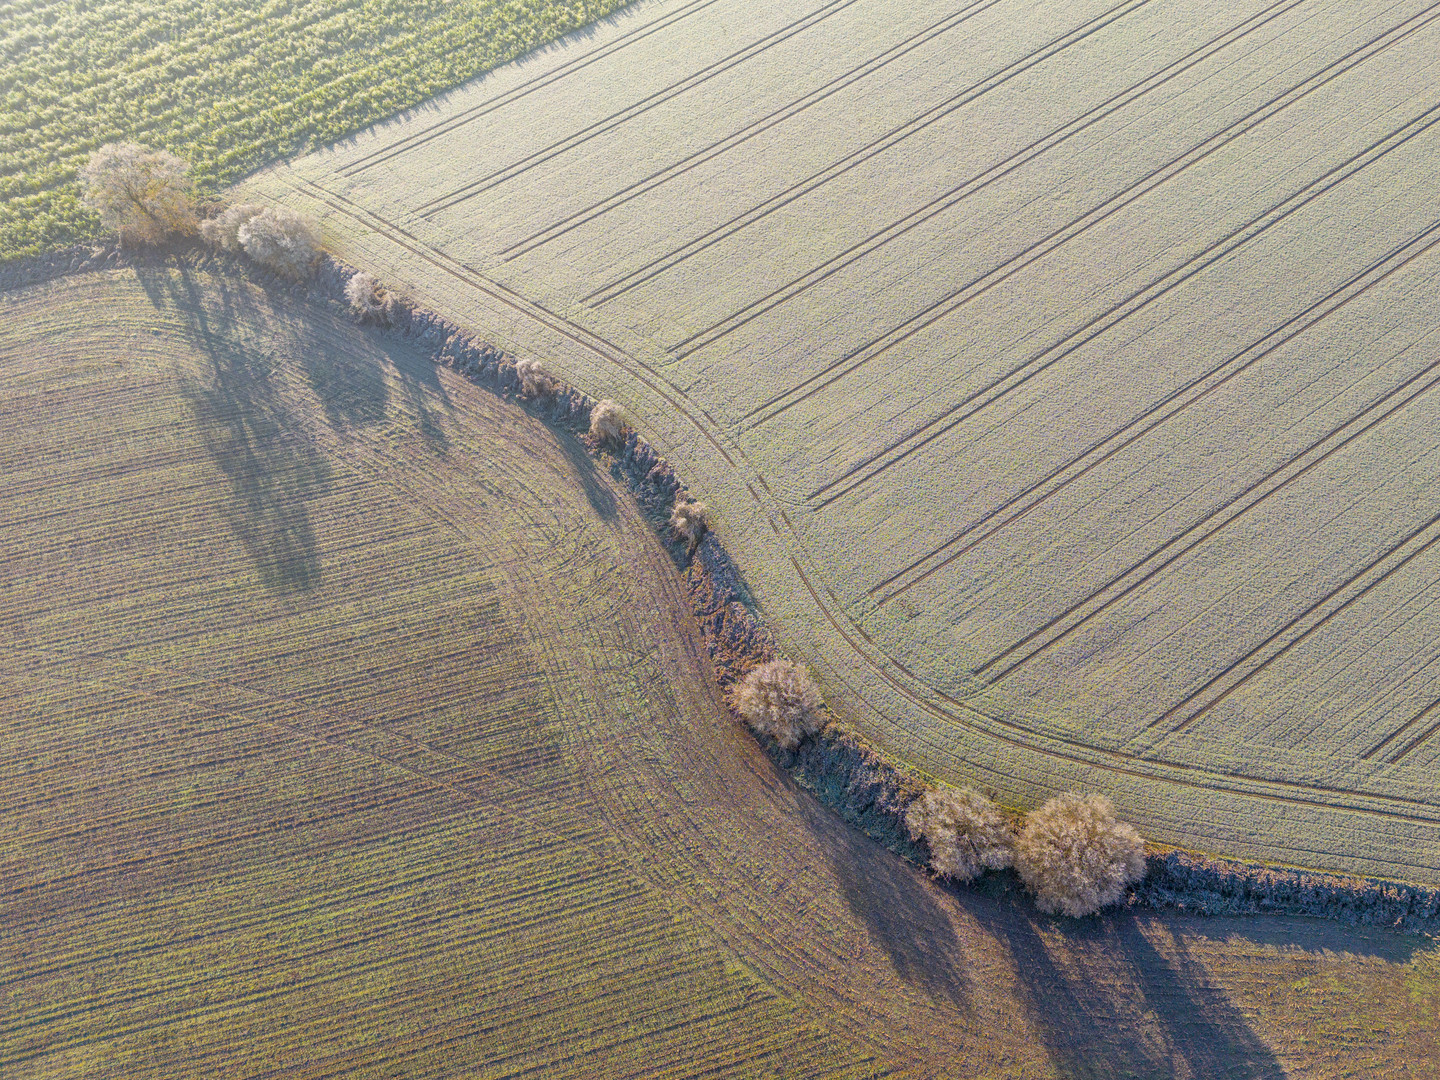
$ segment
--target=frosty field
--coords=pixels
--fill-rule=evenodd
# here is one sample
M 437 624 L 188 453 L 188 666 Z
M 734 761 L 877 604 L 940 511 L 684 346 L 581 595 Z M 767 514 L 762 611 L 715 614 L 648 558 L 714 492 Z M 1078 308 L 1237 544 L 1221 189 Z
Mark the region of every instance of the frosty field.
M 1437 1056 L 1437 952 L 1423 939 L 1297 919 L 1214 919 L 1124 912 L 1080 923 L 1037 916 L 1024 897 L 945 889 L 859 834 L 790 783 L 724 709 L 700 650 L 677 570 L 618 482 L 578 445 L 407 346 L 360 330 L 343 317 L 219 272 L 156 262 L 5 292 L 0 318 L 0 469 L 0 642 L 0 1073 L 8 1078 L 347 1077 L 972 1076 L 986 1078 L 1419 1077 Z
M 287 0 L 259 5 L 243 0 L 19 0 L 0 6 L 0 261 L 97 236 L 99 220 L 80 204 L 76 172 L 89 153 L 108 141 L 138 141 L 167 148 L 190 160 L 203 191 L 227 184 L 266 163 L 333 140 L 430 97 L 607 13 L 617 0 L 407 0 Z
M 1440 882 L 1440 491 L 1436 487 L 1440 229 L 1440 5 L 1322 0 L 1232 3 L 831 0 L 760 5 L 662 0 L 629 8 L 589 35 L 490 74 L 429 109 L 250 180 L 250 188 L 318 215 L 338 251 L 521 355 L 537 356 L 592 395 L 614 397 L 719 514 L 719 529 L 788 647 L 814 665 L 833 705 L 880 747 L 944 780 L 989 786 L 1017 806 L 1070 786 L 1106 791 L 1149 837 L 1229 855 Z

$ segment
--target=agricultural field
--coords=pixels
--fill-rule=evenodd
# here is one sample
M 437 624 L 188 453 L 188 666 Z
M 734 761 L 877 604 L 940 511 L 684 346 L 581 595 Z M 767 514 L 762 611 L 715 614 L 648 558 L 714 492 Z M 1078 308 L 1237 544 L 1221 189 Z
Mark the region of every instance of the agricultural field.
M 0 741 L 0 1075 L 18 1080 L 82 1077 L 961 1076 L 987 1078 L 1420 1077 L 1440 1053 L 1440 953 L 1423 939 L 1294 919 L 1210 919 L 1125 913 L 1083 922 L 1042 917 L 1016 896 L 944 888 L 863 837 L 793 786 L 725 710 L 700 651 L 677 569 L 620 484 L 576 442 L 428 360 L 424 352 L 242 279 L 159 262 L 6 292 L 0 318 L 0 415 L 6 483 L 0 495 Z
M 137 141 L 167 148 L 193 162 L 202 190 L 214 190 L 273 160 L 334 140 L 422 101 L 616 9 L 622 0 L 411 0 L 276 0 L 261 5 L 240 0 L 169 0 L 162 4 L 131 0 L 19 0 L 0 7 L 0 261 L 94 236 L 99 222 L 78 200 L 77 170 L 91 151 L 108 141 Z
M 881 748 L 937 779 L 985 786 L 1022 808 L 1067 787 L 1103 791 L 1152 839 L 1267 861 L 1440 883 L 1440 404 L 1436 348 L 1440 317 L 1440 8 L 1423 0 L 1255 0 L 1212 6 L 1168 0 L 919 0 L 646 0 L 542 55 L 492 72 L 428 108 L 248 180 L 245 189 L 316 215 L 339 252 L 520 355 L 540 358 L 590 394 L 615 398 L 718 515 L 718 528 L 787 648 L 813 665 L 834 708 Z

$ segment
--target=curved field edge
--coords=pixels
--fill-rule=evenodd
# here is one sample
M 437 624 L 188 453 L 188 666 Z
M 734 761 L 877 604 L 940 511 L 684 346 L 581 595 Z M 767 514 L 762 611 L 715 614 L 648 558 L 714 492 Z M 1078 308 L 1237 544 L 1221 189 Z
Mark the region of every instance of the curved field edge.
M 422 541 L 400 565 L 433 606 L 485 619 L 509 609 L 543 612 L 553 693 L 582 712 L 560 731 L 488 710 L 429 749 L 404 741 L 416 718 L 356 729 L 376 692 L 395 693 L 397 672 L 435 706 L 491 678 L 464 661 L 466 634 L 379 636 L 343 681 L 358 717 L 339 699 L 300 721 L 372 755 L 360 762 L 334 744 L 290 745 L 253 780 L 313 777 L 338 765 L 356 774 L 337 791 L 305 785 L 266 813 L 266 796 L 216 801 L 188 789 L 173 822 L 252 817 L 272 856 L 256 864 L 224 842 L 178 852 L 161 844 L 136 870 L 115 866 L 99 891 L 52 882 L 38 897 L 54 909 L 41 922 L 6 922 L 11 990 L 0 1031 L 51 1046 L 58 1056 L 5 1068 L 19 1078 L 77 1074 L 366 1076 L 379 1075 L 599 1075 L 594 1057 L 572 1056 L 559 1035 L 609 1056 L 603 1075 L 754 1075 L 768 1056 L 783 1074 L 1153 1077 L 1412 1076 L 1417 1063 L 1436 1059 L 1434 952 L 1412 937 L 1312 920 L 1212 919 L 1130 910 L 1080 922 L 1039 916 L 995 878 L 979 889 L 947 890 L 846 825 L 782 774 L 723 708 L 689 610 L 685 582 L 626 494 L 621 461 L 553 457 L 569 440 L 563 431 L 526 446 L 511 430 L 545 433 L 541 421 L 428 358 L 453 338 L 369 338 L 317 290 L 298 290 L 200 253 L 115 257 L 116 271 L 41 286 L 9 299 L 28 336 L 30 318 L 63 347 L 50 361 L 20 358 L 49 387 L 66 378 L 55 358 L 139 374 L 164 356 L 154 301 L 187 303 L 186 282 L 219 282 L 225 295 L 250 296 L 319 344 L 343 338 L 353 359 L 404 355 L 401 373 L 454 399 L 435 414 L 485 428 L 499 464 L 542 450 L 560 469 L 519 494 L 527 508 L 571 502 L 581 529 L 510 530 L 503 500 L 472 486 L 493 476 L 461 438 L 448 459 L 423 454 L 423 418 L 371 426 L 370 452 L 341 466 L 371 465 L 404 498 L 397 522 L 439 511 L 534 555 L 497 566 L 520 591 L 499 608 L 469 590 L 487 575 L 484 541 L 457 549 Z M 197 740 L 144 738 L 146 752 L 180 753 L 182 762 L 70 838 L 117 844 L 106 832 L 165 836 L 165 791 L 194 788 L 183 762 Z M 683 949 L 700 981 L 688 1009 L 756 979 L 760 988 L 691 1024 L 665 1024 L 665 1011 L 638 1007 L 693 983 L 659 978 L 692 925 L 719 936 L 727 958 L 719 969 Z M 611 490 L 642 605 L 625 577 L 575 581 L 596 526 L 579 489 L 564 496 L 550 485 L 589 471 L 597 501 Z M 619 877 L 658 888 L 694 915 L 655 924 L 605 905 L 560 903 Z M 322 386 L 341 420 L 365 421 L 365 363 L 331 367 L 302 352 L 287 384 Z M 36 443 L 93 459 L 85 480 L 109 500 L 108 455 L 46 396 Z M 212 704 L 286 723 L 287 687 L 257 685 L 246 674 L 206 688 Z M 79 656 L 55 673 L 124 690 L 137 672 Z M 655 713 L 635 666 L 683 672 L 671 712 Z M 193 697 L 170 634 L 146 647 L 171 677 L 151 690 Z M 462 981 L 407 976 L 406 955 L 439 942 L 428 961 L 471 966 Z M 584 976 L 615 980 L 638 961 L 647 977 L 643 993 L 590 996 Z M 196 886 L 256 919 L 216 922 L 190 896 Z M 302 436 L 325 435 L 332 417 L 302 406 L 284 417 Z M 482 916 L 490 929 L 478 942 L 443 933 L 453 914 Z M 16 995 L 39 964 L 53 981 L 41 1011 Z M 489 750 L 470 768 L 439 755 L 458 734 Z M 365 844 L 332 812 L 341 793 L 360 802 Z M 404 800 L 406 764 L 451 784 Z M 383 875 L 378 892 L 333 869 L 337 857 Z M 288 877 L 275 845 L 292 829 L 304 858 Z M 50 565 L 76 542 L 71 529 L 45 530 Z M 439 876 L 390 875 L 391 863 L 436 860 Z M 633 648 L 659 623 L 675 631 L 648 657 Z M 245 304 L 192 327 L 222 337 Z M 572 873 L 588 850 L 611 855 L 600 875 Z M 763 1012 L 779 1018 L 778 1039 L 750 1039 Z M 572 1005 L 599 1019 L 546 1031 Z M 468 840 L 435 834 L 448 817 L 471 824 Z M 545 601 L 559 582 L 571 598 L 599 597 L 602 606 Z M 275 891 L 313 893 L 313 903 L 275 907 Z M 584 812 L 537 813 L 539 793 Z M 262 338 L 246 363 L 272 364 L 275 349 Z M 118 282 L 132 298 L 102 321 Z M 213 561 L 223 529 L 192 550 Z M 224 672 L 224 650 L 193 662 Z M 90 296 L 87 307 L 53 307 L 66 296 Z M 103 757 L 78 760 L 82 785 Z M 586 966 L 591 947 L 613 952 L 597 967 Z M 394 629 L 419 628 L 410 605 Z M 246 885 L 252 871 L 270 875 L 267 889 Z M 456 807 L 466 792 L 491 809 Z M 69 406 L 92 412 L 96 398 L 84 395 Z M 348 512 L 388 522 L 362 503 Z M 595 711 L 619 692 L 607 722 Z M 643 944 L 657 928 L 670 945 Z M 142 934 L 146 914 L 167 919 Z M 27 454 L 18 430 L 8 452 Z M 156 872 L 185 878 L 168 889 Z M 28 483 L 51 483 L 29 466 Z
M 1059 790 L 1101 790 L 1149 836 L 1162 843 L 1260 863 L 1314 867 L 1330 873 L 1434 884 L 1437 811 L 1420 790 L 1352 793 L 1285 776 L 1254 779 L 1238 768 L 1234 755 L 1176 763 L 1133 756 L 1086 740 L 1083 731 L 1063 737 L 967 698 L 896 660 L 847 613 L 790 502 L 727 431 L 657 357 L 631 351 L 587 325 L 582 313 L 559 297 L 531 299 L 436 246 L 428 239 L 309 178 L 324 167 L 316 158 L 273 168 L 247 181 L 236 197 L 279 201 L 318 219 L 336 256 L 400 285 L 421 304 L 517 356 L 540 358 L 552 372 L 598 396 L 614 398 L 719 517 L 719 529 L 784 648 L 811 663 L 833 708 L 882 752 L 930 777 L 995 789 L 1007 805 L 1035 805 Z
M 1206 915 L 1283 915 L 1328 918 L 1352 925 L 1376 925 L 1418 933 L 1440 932 L 1440 888 L 1380 878 L 1338 874 L 1224 858 L 1165 845 L 1148 845 L 1146 878 L 1126 892 L 1125 905 Z M 775 640 L 728 551 L 712 531 L 690 556 L 667 528 L 669 509 L 687 485 L 645 439 L 631 430 L 618 454 L 600 451 L 597 456 L 611 462 L 611 474 L 626 483 L 658 537 L 685 568 L 688 598 L 721 688 L 726 690 L 747 668 L 776 654 Z M 835 721 L 792 753 L 765 738 L 760 740 L 773 760 L 840 817 L 912 864 L 924 867 L 929 852 L 909 838 L 903 826 L 904 811 L 927 786 L 923 775 L 894 761 L 844 724 Z M 521 387 L 512 358 L 433 312 L 407 303 L 401 306 L 394 328 L 387 332 L 436 346 L 435 361 L 506 397 L 518 397 Z M 0 269 L 0 290 L 125 261 L 124 253 L 108 247 L 75 249 Z M 593 399 L 571 386 L 527 408 L 554 428 L 573 434 L 586 432 Z M 311 288 L 323 298 L 342 304 L 351 268 L 327 256 Z M 1012 873 L 994 874 L 984 888 L 1016 889 Z
M 87 4 L 64 1 L 10 9 L 0 36 L 0 142 L 8 144 L 0 180 L 0 262 L 100 235 L 97 217 L 80 203 L 76 175 L 85 155 L 105 142 L 132 140 L 164 147 L 191 161 L 200 191 L 211 192 L 270 162 L 331 142 L 396 115 L 621 9 L 629 0 L 473 0 L 396 5 L 377 0 L 310 0 L 263 7 L 232 1 L 155 6 L 124 0 Z

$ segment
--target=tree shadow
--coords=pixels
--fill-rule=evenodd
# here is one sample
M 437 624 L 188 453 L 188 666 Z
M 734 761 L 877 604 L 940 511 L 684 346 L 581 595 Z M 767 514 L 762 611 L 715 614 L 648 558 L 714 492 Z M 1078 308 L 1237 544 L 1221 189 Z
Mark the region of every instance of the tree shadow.
M 1288 915 L 1227 917 L 1199 916 L 1186 919 L 1184 926 L 1187 937 L 1221 941 L 1237 939 L 1283 950 L 1299 950 L 1311 953 L 1347 954 L 1373 958 L 1395 964 L 1406 964 L 1418 953 L 1435 950 L 1435 940 L 1379 927 L 1351 926 L 1331 920 Z
M 439 377 L 439 365 L 418 356 L 408 348 L 397 346 L 382 338 L 380 343 L 399 381 L 400 394 L 413 417 L 417 429 L 428 450 L 443 456 L 449 452 L 450 439 L 445 427 L 438 418 L 442 411 L 450 406 L 451 399 Z M 356 365 L 352 362 L 347 370 L 352 372 Z
M 265 587 L 281 592 L 299 592 L 313 588 L 321 578 L 315 535 L 306 504 L 329 488 L 329 462 L 304 439 L 294 435 L 290 417 L 272 377 L 276 365 L 273 353 L 267 355 L 237 330 L 265 317 L 244 290 L 229 289 L 221 282 L 199 286 L 190 270 L 138 267 L 137 277 L 155 307 L 181 317 L 193 344 L 208 359 L 209 369 L 204 378 L 183 378 L 179 390 L 190 405 L 202 446 L 229 483 L 231 498 L 220 507 L 231 530 L 244 548 Z M 206 302 L 219 308 L 213 318 Z
M 297 350 L 297 359 L 309 385 L 320 400 L 328 423 L 333 430 L 364 427 L 384 422 L 389 401 L 389 384 L 384 371 L 378 364 L 359 363 L 325 343 L 316 342 L 313 346 Z
M 608 524 L 616 521 L 618 512 L 616 499 L 609 486 L 601 480 L 592 457 L 585 446 L 573 435 L 567 432 L 555 431 L 554 438 L 570 467 L 570 472 L 579 484 L 589 504 L 602 520 Z
M 848 908 L 865 924 L 871 940 L 883 949 L 895 974 L 911 987 L 924 993 L 928 998 L 966 1013 L 970 1011 L 970 985 L 959 961 L 964 953 L 947 908 L 918 873 L 855 828 L 837 823 L 832 815 L 823 811 L 826 821 L 808 821 L 816 848 L 826 853 Z
M 1172 933 L 1177 956 L 1168 960 L 1145 935 L 1133 913 L 1123 912 L 1077 921 L 1043 917 L 1026 903 L 956 896 L 1011 953 L 1024 1009 L 1059 1074 L 1067 1080 L 1157 1080 L 1175 1078 L 1253 1080 L 1284 1080 L 1286 1072 L 1235 1007 Z

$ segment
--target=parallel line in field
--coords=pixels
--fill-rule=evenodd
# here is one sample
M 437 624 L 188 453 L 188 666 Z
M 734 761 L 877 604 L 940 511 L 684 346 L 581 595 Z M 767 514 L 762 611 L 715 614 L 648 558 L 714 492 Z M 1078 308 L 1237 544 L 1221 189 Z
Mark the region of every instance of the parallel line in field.
M 830 364 L 794 388 L 755 408 L 745 419 L 764 424 L 844 378 L 1125 208 L 1305 97 L 1440 18 L 1440 4 L 1431 8 L 1366 43 L 1132 184 L 995 267 L 938 300 L 904 322 Z M 995 402 L 1024 382 L 1028 359 L 815 490 L 808 497 L 815 501 L 845 484 L 843 493 L 873 478 L 929 442 L 936 429 L 947 430 L 954 414 L 978 402 L 962 419 Z
M 574 73 L 684 19 L 713 4 L 719 0 L 692 0 L 683 7 L 639 26 L 610 42 L 575 58 L 457 114 L 386 144 L 337 170 L 340 175 L 350 177 L 455 130 L 483 116 L 564 79 Z
M 1402 569 L 1440 543 L 1439 512 L 1366 563 L 1248 651 L 1145 726 L 1147 731 L 1168 723 L 1169 734 L 1181 733 L 1281 657 Z M 1206 699 L 1197 708 L 1189 709 L 1200 698 Z M 1173 720 L 1182 711 L 1185 716 Z
M 924 686 L 928 693 L 954 709 L 943 707 L 912 690 L 888 670 L 892 667 L 919 683 L 913 672 L 891 657 L 877 662 L 821 600 L 820 594 L 793 556 L 787 556 L 804 586 L 833 628 L 896 693 L 931 715 L 969 730 L 980 730 L 985 736 L 1014 747 L 1086 767 L 1098 767 L 1133 778 L 1211 792 L 1225 792 L 1240 797 L 1432 826 L 1440 825 L 1440 810 L 1427 801 L 1325 785 L 1246 777 L 1256 788 L 1238 787 L 1226 782 L 1235 778 L 1229 774 L 1213 773 L 1196 766 L 1168 761 L 1153 761 L 1125 752 L 1105 749 L 1059 735 L 1046 736 L 1051 742 L 1075 748 L 1071 751 L 1054 746 L 1039 746 L 1023 737 L 1036 734 L 1022 724 L 978 712 L 964 702 L 934 687 Z M 1364 799 L 1378 805 L 1341 804 L 1322 800 L 1323 794 Z M 987 720 L 991 731 L 959 715 L 971 711 Z M 1152 763 L 1168 770 L 1169 776 L 1144 767 Z M 867 701 L 866 705 L 883 717 L 889 714 Z M 1388 809 L 1384 806 L 1404 806 L 1409 810 Z
M 224 1015 L 243 1005 L 252 1005 L 301 991 L 309 991 L 362 974 L 382 972 L 398 967 L 403 970 L 456 945 L 444 938 L 427 943 L 427 947 L 403 952 L 391 950 L 317 971 L 305 978 L 245 991 L 210 1004 L 208 995 L 197 993 L 189 995 L 190 1001 L 207 1001 L 173 1013 L 124 1025 L 108 1026 L 101 1031 L 38 1047 L 26 1047 L 0 1060 L 0 1064 L 18 1064 L 65 1050 L 127 1036 L 131 1037 L 183 1022 Z M 175 992 L 176 987 L 158 987 L 123 992 L 119 1000 L 137 1003 Z M 576 905 L 570 908 L 578 913 L 603 910 L 612 896 L 619 902 L 635 899 L 639 892 L 612 894 L 596 899 L 587 906 Z M 188 980 L 180 988 L 198 991 L 209 985 L 228 985 L 231 976 L 219 973 Z M 322 947 L 309 955 L 316 957 L 336 953 L 379 938 L 376 934 Z M 67 1015 L 73 1016 L 98 1013 L 112 1003 L 103 1000 L 83 1008 L 67 1007 Z M 0 1032 L 0 1036 L 36 1026 L 42 1020 L 28 1017 L 24 1023 Z M 288 965 L 288 958 L 276 954 L 268 966 Z M 642 925 L 633 930 L 636 938 L 649 933 L 651 928 Z
M 806 1044 L 817 1061 L 832 1055 L 833 1044 L 814 1045 L 820 1037 L 809 1031 L 805 1043 L 798 1042 L 800 1032 L 754 1034 L 743 1049 L 721 1047 L 718 1051 L 706 1049 L 706 1041 L 718 1038 L 717 1024 L 702 1029 L 694 1018 L 662 1029 L 671 1038 L 659 1039 L 660 1030 L 638 1028 L 630 1041 L 642 1041 L 646 1052 L 628 1057 L 635 1071 L 611 1072 L 606 1080 L 645 1080 L 654 1075 L 660 1048 L 683 1050 L 676 1058 L 685 1062 L 685 1076 L 694 1080 L 735 1077 L 756 1071 L 771 1057 L 784 1061 L 807 1060 Z M 493 1040 L 497 1034 L 495 1023 L 487 1016 L 456 1018 L 443 1029 L 386 1038 L 311 1061 L 301 1068 L 289 1067 L 248 1074 L 249 1080 L 329 1080 L 387 1066 L 402 1073 L 413 1058 L 400 1052 L 420 1039 L 430 1056 L 483 1034 Z M 491 1073 L 509 1080 L 533 1077 L 542 1080 L 575 1063 L 569 1055 L 557 1060 L 553 1053 L 530 1066 L 516 1061 L 508 1071 Z M 880 1080 L 896 1075 L 890 1061 L 882 1067 L 877 1056 L 859 1055 L 846 1060 L 865 1069 L 866 1080 Z M 758 1001 L 773 998 L 773 991 L 751 988 L 732 1012 L 742 1015 L 755 1009 Z M 547 1029 L 543 1019 L 531 1016 L 517 1017 L 512 1011 L 505 1016 L 515 1026 L 540 1020 L 540 1029 Z M 486 1062 L 493 1071 L 498 1061 L 512 1062 L 515 1055 Z M 736 1023 L 728 1023 L 720 1031 L 737 1031 Z M 650 996 L 661 1001 L 666 996 L 658 992 Z M 535 1051 L 522 1051 L 527 1057 Z
M 688 156 L 534 233 L 502 251 L 504 262 L 518 258 L 720 155 L 774 127 L 887 66 L 892 62 L 960 25 L 1002 0 L 972 0 L 968 4 L 877 55 L 873 56 L 832 80 L 744 127 L 731 133 Z M 1287 0 L 1298 4 L 1304 0 Z
M 401 1076 L 414 1058 L 402 1051 L 419 1041 L 431 1057 L 482 1034 L 494 1042 L 503 1025 L 493 1016 L 483 1013 L 450 1020 L 443 1029 L 424 1029 L 418 1033 L 392 1036 L 310 1061 L 299 1067 L 289 1066 L 246 1075 L 251 1080 L 325 1080 L 354 1075 L 363 1069 L 383 1070 L 387 1066 Z M 608 1073 L 607 1080 L 653 1076 L 659 1048 L 669 1046 L 684 1047 L 685 1076 L 698 1079 L 705 1076 L 735 1077 L 756 1069 L 762 1049 L 771 1057 L 783 1052 L 783 1060 L 795 1060 L 796 1043 L 784 1035 L 765 1033 L 763 1042 L 749 1041 L 744 1050 L 723 1050 L 730 1057 L 712 1070 L 696 1071 L 703 1061 L 695 1056 L 704 1038 L 714 1039 L 715 1026 L 701 1029 L 693 1017 L 683 1023 L 657 1028 L 637 1027 L 631 1041 L 642 1040 L 647 1052 L 629 1057 L 637 1071 Z M 502 1073 L 495 1070 L 499 1062 L 512 1062 L 515 1055 L 486 1060 L 490 1075 L 515 1080 L 524 1077 L 548 1077 L 575 1063 L 570 1056 L 557 1060 L 554 1053 L 566 1054 L 564 1047 L 554 1047 L 550 1056 L 528 1067 L 514 1067 Z M 556 1008 L 548 999 L 558 996 L 554 991 L 530 996 L 531 1007 L 520 1016 L 512 1003 L 498 1016 L 516 1029 L 538 1022 L 539 1030 L 547 1030 L 548 1010 Z M 772 997 L 774 992 L 754 988 L 745 993 L 735 1008 L 726 1010 L 724 1016 L 751 1011 L 760 997 Z M 683 971 L 667 976 L 672 979 L 700 973 L 700 968 L 688 965 Z M 602 987 L 596 991 L 593 1003 L 605 1011 Z M 894 1074 L 888 1069 L 865 1074 L 874 1080 Z M 667 1000 L 667 994 L 659 990 L 649 996 L 656 1001 Z M 738 1025 L 730 1022 L 722 1030 L 734 1031 Z M 662 1030 L 674 1037 L 661 1040 L 658 1036 Z M 535 1053 L 534 1047 L 518 1053 L 528 1056 Z M 693 998 L 693 991 L 686 991 L 685 998 Z M 707 1020 L 717 1014 L 705 1013 Z M 874 1059 L 857 1058 L 864 1063 Z
M 934 218 L 946 212 L 1040 156 L 1128 106 L 1306 0 L 1283 0 L 1269 8 L 1241 22 L 1192 52 L 1115 95 L 1070 122 L 1056 128 L 1028 146 L 949 189 L 908 214 L 882 227 L 838 254 L 672 347 L 683 358 L 725 337 L 782 304 L 798 296 Z M 762 406 L 746 415 L 748 420 L 766 407 Z
M 149 689 L 131 684 L 126 689 L 154 700 L 173 701 L 246 722 L 261 724 L 288 731 L 310 741 L 324 742 L 395 766 L 410 774 L 465 797 L 490 805 L 493 801 L 454 784 L 434 770 L 424 771 L 391 754 L 387 755 L 357 745 L 345 726 L 360 728 L 372 735 L 445 759 L 467 771 L 476 768 L 488 776 L 491 789 L 523 789 L 532 794 L 544 793 L 542 788 L 495 772 L 480 761 L 460 756 L 406 734 L 299 698 L 232 683 L 226 680 L 151 662 L 137 663 L 102 654 L 73 651 L 63 652 L 38 646 L 0 645 L 7 652 L 49 655 L 61 661 L 85 660 L 87 664 L 106 663 L 125 668 L 178 677 L 193 686 L 198 682 L 220 686 L 271 703 L 287 704 L 308 714 L 330 717 L 313 731 L 256 713 L 240 711 L 234 706 L 203 701 L 165 689 Z M 92 673 L 91 678 L 109 681 Z M 574 836 L 562 838 L 576 843 Z
M 1440 361 L 1434 362 L 1303 448 L 1273 470 L 1254 481 L 1222 505 L 1179 532 L 1053 618 L 973 670 L 993 685 L 1058 643 L 1241 518 L 1275 494 L 1281 492 L 1440 383 Z M 997 671 L 991 671 L 1021 650 L 1026 650 Z
M 315 198 L 341 213 L 383 235 L 393 243 L 450 276 L 556 332 L 631 375 L 658 395 L 680 415 L 686 418 L 728 464 L 734 467 L 736 460 L 717 436 L 718 424 L 699 406 L 690 407 L 681 402 L 672 389 L 656 381 L 649 369 L 598 335 L 503 286 L 467 264 L 460 262 L 420 240 L 402 227 L 311 181 L 301 180 Z M 703 421 L 694 414 L 697 409 L 704 417 Z
M 860 0 L 829 0 L 819 8 L 773 32 L 650 95 L 524 157 L 415 208 L 412 212 L 418 217 L 429 218 L 516 177 L 626 123 L 784 42 L 854 4 Z
M 1149 0 L 1126 0 L 1077 28 L 1050 41 L 905 122 L 804 179 L 706 233 L 615 280 L 608 282 L 581 299 L 596 308 L 665 272 L 703 250 L 745 228 L 887 150 L 989 92 L 1144 5 Z
M 825 618 L 862 662 L 906 700 L 938 719 L 1034 753 L 1075 764 L 1101 768 L 1148 781 L 1189 787 L 1197 790 L 1229 792 L 1237 796 L 1433 826 L 1440 825 L 1440 812 L 1425 801 L 1324 785 L 1244 778 L 1258 788 L 1236 787 L 1232 777 L 1181 763 L 1154 761 L 1053 736 L 1042 736 L 1046 741 L 1071 745 L 1072 751 L 1034 741 L 1041 734 L 1021 724 L 984 714 L 956 698 L 923 683 L 908 668 L 891 658 L 878 659 L 855 638 L 865 632 L 846 617 L 837 615 L 793 554 L 786 554 L 800 581 Z M 738 463 L 719 440 L 715 421 L 698 406 L 690 409 L 677 400 L 678 390 L 671 392 L 656 385 L 642 366 L 605 340 L 552 314 L 437 250 L 382 217 L 310 181 L 298 179 L 297 183 L 330 208 L 368 227 L 425 262 L 552 330 L 556 330 L 654 390 L 735 468 Z M 1323 795 L 1365 800 L 1374 805 L 1345 804 L 1323 801 Z M 791 526 L 785 534 L 797 550 L 805 550 Z M 888 718 L 888 712 L 865 700 L 867 707 Z M 771 494 L 758 472 L 751 479 Z M 924 695 L 911 687 L 910 683 L 924 687 Z M 891 672 L 892 667 L 905 676 L 903 681 Z M 759 508 L 765 505 L 751 487 Z
M 108 921 L 118 924 L 108 938 L 114 945 L 108 955 L 115 961 L 132 960 L 178 946 L 199 945 L 220 935 L 239 936 L 277 922 L 282 922 L 314 910 L 308 899 L 266 905 L 263 915 L 234 917 L 209 925 L 202 931 L 158 941 L 147 937 L 125 939 L 122 935 L 128 927 L 126 918 L 111 913 Z M 330 895 L 337 905 L 360 905 L 396 892 L 404 892 L 453 877 L 464 865 L 458 861 L 450 864 L 425 863 L 426 871 L 391 878 L 359 889 L 347 883 Z M 71 954 L 44 966 L 28 969 L 11 967 L 0 980 L 0 987 L 13 986 L 23 982 L 62 974 L 93 962 L 89 956 Z M 369 843 L 353 845 L 357 854 L 367 847 L 383 845 L 390 839 L 381 833 L 366 839 Z M 81 915 L 88 924 L 97 921 L 104 915 L 87 909 Z
M 1417 724 L 1434 715 L 1440 707 L 1440 700 L 1436 700 L 1423 708 L 1388 736 L 1368 749 L 1360 755 L 1361 760 L 1372 760 L 1393 743 L 1411 732 Z M 1440 729 L 1440 722 L 1429 727 L 1419 735 L 1412 738 L 1396 753 L 1387 758 L 1388 763 L 1395 764 L 1421 745 Z
M 1428 251 L 1435 242 L 1429 238 L 1440 222 L 1435 223 L 1360 271 L 1301 312 L 1177 388 L 957 532 L 935 548 L 868 590 L 882 604 L 918 585 L 1149 434 L 1174 417 L 1199 402 L 1287 342 L 1310 329 L 1350 301 Z M 1180 282 L 1173 282 L 1143 302 L 1148 303 Z M 1065 350 L 1066 354 L 1088 342 L 1088 337 Z M 1440 121 L 1440 110 L 1431 122 Z M 1108 325 L 1090 336 L 1104 332 Z

